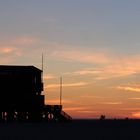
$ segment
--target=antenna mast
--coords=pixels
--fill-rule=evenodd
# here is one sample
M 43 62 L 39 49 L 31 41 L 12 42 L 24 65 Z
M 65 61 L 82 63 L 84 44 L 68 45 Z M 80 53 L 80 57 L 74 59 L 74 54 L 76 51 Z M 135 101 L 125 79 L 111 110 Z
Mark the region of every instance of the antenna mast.
M 42 71 L 43 73 L 43 68 L 44 66 L 43 65 L 44 61 L 43 54 L 42 52 Z
M 60 105 L 62 105 L 62 77 L 60 77 Z

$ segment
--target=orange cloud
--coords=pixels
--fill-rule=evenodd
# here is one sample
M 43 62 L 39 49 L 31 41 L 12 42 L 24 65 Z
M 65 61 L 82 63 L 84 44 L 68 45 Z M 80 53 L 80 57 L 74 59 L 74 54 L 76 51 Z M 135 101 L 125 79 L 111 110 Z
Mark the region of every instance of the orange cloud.
M 79 110 L 81 111 L 77 111 L 81 113 L 88 114 L 99 113 L 99 111 L 86 110 Z
M 119 110 L 128 111 L 139 111 L 140 109 L 140 108 L 130 107 L 132 108 L 122 108 Z
M 140 111 L 136 112 L 134 112 L 133 111 L 132 116 L 136 118 L 140 118 Z
M 121 102 L 103 102 L 100 104 L 111 105 L 119 105 L 123 103 Z
M 26 56 L 31 57 L 36 54 L 35 53 L 37 50 L 37 54 L 39 53 L 38 50 L 40 49 L 34 49 L 34 51 L 31 47 L 34 45 L 36 45 L 41 42 L 40 41 L 39 39 L 31 36 L 26 35 L 24 36 L 12 37 L 14 36 L 10 37 L 7 34 L 6 39 L 4 36 L 1 40 L 0 38 L 0 55 L 1 53 L 0 59 L 0 63 L 3 64 L 3 63 L 6 64 L 8 63 L 9 64 L 15 63 L 13 64 L 17 63 L 15 62 L 20 63 L 21 59 L 19 59 L 19 56 L 22 56 L 24 59 Z
M 87 49 L 83 48 L 79 50 L 80 49 L 74 49 L 78 47 L 72 47 L 65 45 L 68 47 L 63 47 L 63 44 L 62 47 L 57 47 L 60 49 L 57 49 L 51 52 L 50 55 L 52 57 L 56 57 L 54 58 L 61 59 L 76 62 L 81 62 L 85 63 L 96 64 L 93 68 L 82 69 L 78 71 L 71 72 L 67 72 L 66 74 L 77 75 L 81 75 L 85 76 L 90 75 L 94 75 L 94 78 L 97 80 L 103 80 L 107 79 L 116 78 L 124 76 L 127 76 L 138 73 L 140 72 L 140 64 L 138 63 L 136 63 L 140 61 L 140 54 L 130 55 L 129 56 L 124 54 L 121 56 L 113 53 L 113 50 L 112 52 L 104 49 Z
M 60 100 L 56 99 L 51 100 L 47 99 L 46 102 L 48 104 L 59 104 L 60 102 Z M 62 100 L 62 104 L 70 104 L 74 103 L 74 101 L 64 100 Z
M 114 63 L 116 62 L 112 63 L 114 62 L 103 65 L 99 67 L 97 66 L 94 68 L 90 68 L 82 69 L 78 71 L 64 73 L 68 75 L 79 76 L 89 76 L 89 75 L 93 76 L 95 80 L 104 80 L 108 79 L 121 77 L 126 76 L 133 75 L 131 74 L 139 73 L 140 71 L 140 64 L 138 67 L 137 63 L 135 63 L 131 66 L 132 65 L 126 65 L 127 62 L 122 65 L 121 62 L 118 62 Z M 128 61 L 130 61 L 129 59 Z
M 4 41 L 0 41 L 0 53 L 4 54 L 9 53 L 13 54 L 14 56 L 14 54 L 19 55 L 22 53 L 22 50 L 24 50 L 24 48 L 25 47 L 29 45 L 31 45 L 39 43 L 39 39 L 31 36 L 21 36 L 17 37 L 12 37 L 4 40 L 3 38 Z M 24 46 L 24 47 L 23 46 L 21 49 L 21 45 Z M 24 55 L 25 55 L 25 52 L 23 52 Z
M 87 110 L 87 108 L 85 107 L 65 107 L 64 110 L 67 111 L 76 111 Z
M 45 80 L 47 80 L 57 78 L 55 76 L 51 74 L 46 74 L 48 75 L 44 75 L 43 78 Z
M 17 60 L 17 58 L 21 53 L 21 49 L 14 47 L 6 47 L 8 46 L 2 47 L 0 45 L 0 63 L 3 64 L 7 64 L 8 62 L 8 64 L 15 60 L 16 58 Z
M 131 100 L 140 100 L 140 98 L 134 97 L 136 98 L 128 98 Z
M 120 87 L 116 87 L 120 90 L 131 91 L 136 92 L 140 92 L 140 88 L 138 87 L 134 87 L 122 86 L 118 86 Z
M 64 74 L 69 75 L 81 75 L 82 76 L 87 75 L 85 76 L 90 75 L 95 75 L 103 73 L 99 70 L 93 69 L 84 69 L 82 70 L 81 70 L 73 72 L 68 72 Z
M 79 86 L 77 87 L 81 86 L 85 86 L 89 84 L 85 82 L 77 82 L 79 83 L 75 83 L 63 84 L 63 87 L 76 87 Z M 52 88 L 56 88 L 60 87 L 60 84 L 50 84 L 45 87 L 47 89 Z
M 66 47 L 61 47 L 61 48 L 52 52 L 51 56 L 56 57 L 60 59 L 60 58 L 69 60 L 82 62 L 89 63 L 105 64 L 110 62 L 110 60 L 107 56 L 106 54 L 107 52 L 100 51 L 93 49 L 95 50 L 81 49 L 80 48 L 80 52 L 78 48 L 77 50 L 76 47 L 73 49 L 66 49 Z M 74 47 L 69 47 L 72 48 Z
M 88 100 L 90 100 L 93 99 L 91 100 L 96 99 L 110 99 L 110 97 L 100 96 L 95 96 L 91 94 L 90 95 L 86 94 L 88 95 L 81 95 L 80 98 L 87 99 Z
M 0 53 L 3 54 L 14 53 L 18 51 L 19 51 L 19 49 L 12 47 L 0 47 Z

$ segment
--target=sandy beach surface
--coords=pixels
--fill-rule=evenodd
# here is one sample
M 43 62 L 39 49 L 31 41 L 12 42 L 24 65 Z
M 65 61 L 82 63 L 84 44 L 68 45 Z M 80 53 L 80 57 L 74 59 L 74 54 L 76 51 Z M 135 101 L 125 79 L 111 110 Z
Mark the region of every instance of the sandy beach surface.
M 140 138 L 140 120 L 105 120 L 101 121 L 97 120 L 73 120 L 72 122 L 68 123 L 48 123 L 44 122 L 38 123 L 21 123 L 17 122 L 11 123 L 0 123 L 0 140 L 12 140 L 10 139 L 17 140 L 15 139 L 24 140 L 74 140 L 139 140 Z

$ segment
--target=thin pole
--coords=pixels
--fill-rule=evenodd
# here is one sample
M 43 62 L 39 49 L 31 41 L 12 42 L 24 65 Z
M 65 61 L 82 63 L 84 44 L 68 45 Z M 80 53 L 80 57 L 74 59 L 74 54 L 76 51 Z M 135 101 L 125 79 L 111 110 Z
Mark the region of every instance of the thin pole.
M 43 75 L 44 69 L 44 63 L 43 52 L 42 54 L 42 69 L 41 76 L 42 88 L 42 92 L 43 90 L 43 79 L 44 73 Z
M 62 77 L 60 77 L 60 105 L 62 105 Z
M 44 66 L 43 65 L 44 61 L 43 54 L 42 52 L 42 71 L 43 73 L 43 68 Z

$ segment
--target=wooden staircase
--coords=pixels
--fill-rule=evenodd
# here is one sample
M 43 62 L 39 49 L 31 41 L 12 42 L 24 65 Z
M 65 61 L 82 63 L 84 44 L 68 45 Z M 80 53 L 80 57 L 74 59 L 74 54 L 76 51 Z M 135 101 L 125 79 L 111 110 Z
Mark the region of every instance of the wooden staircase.
M 68 122 L 72 121 L 72 117 L 62 110 L 62 105 L 45 105 L 44 110 L 44 114 L 46 114 L 46 117 L 48 121 L 53 121 L 64 122 Z

